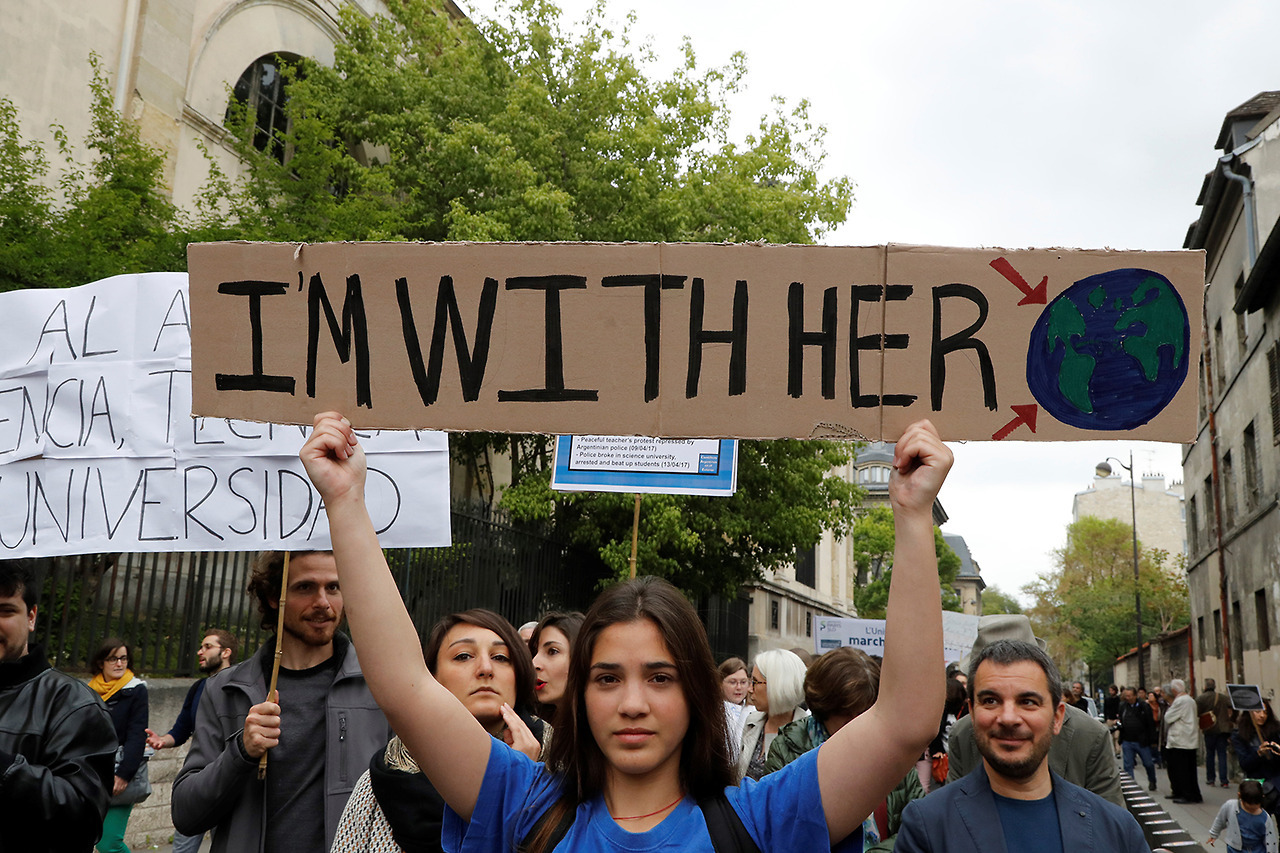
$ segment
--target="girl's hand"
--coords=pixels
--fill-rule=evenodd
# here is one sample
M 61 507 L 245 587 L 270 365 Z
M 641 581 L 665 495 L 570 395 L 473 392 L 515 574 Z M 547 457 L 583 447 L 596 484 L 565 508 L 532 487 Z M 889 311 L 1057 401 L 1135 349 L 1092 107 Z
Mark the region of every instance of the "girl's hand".
M 893 470 L 890 477 L 889 492 L 895 511 L 901 510 L 931 513 L 933 503 L 954 460 L 953 455 L 940 438 L 931 421 L 921 420 L 909 426 L 895 444 Z
M 517 713 L 508 704 L 502 703 L 501 712 L 506 728 L 503 733 L 503 740 L 510 746 L 535 761 L 539 760 L 541 749 L 541 744 Z
M 325 505 L 330 506 L 350 494 L 362 498 L 366 474 L 366 459 L 349 421 L 336 412 L 326 412 L 315 415 L 313 432 L 300 451 L 300 458 L 312 483 L 320 494 Z

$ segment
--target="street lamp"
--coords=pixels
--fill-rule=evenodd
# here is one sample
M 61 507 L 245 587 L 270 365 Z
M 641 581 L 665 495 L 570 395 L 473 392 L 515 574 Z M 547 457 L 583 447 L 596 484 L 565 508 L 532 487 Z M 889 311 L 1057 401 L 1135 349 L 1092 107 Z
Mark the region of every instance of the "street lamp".
M 1139 582 L 1139 559 L 1136 532 L 1136 487 L 1132 451 L 1128 466 L 1115 457 L 1109 457 L 1097 465 L 1095 471 L 1099 477 L 1109 477 L 1113 471 L 1108 461 L 1114 461 L 1130 474 L 1133 569 L 1135 585 L 1135 615 L 1137 642 L 1138 688 L 1145 688 L 1145 676 L 1144 672 L 1141 605 Z

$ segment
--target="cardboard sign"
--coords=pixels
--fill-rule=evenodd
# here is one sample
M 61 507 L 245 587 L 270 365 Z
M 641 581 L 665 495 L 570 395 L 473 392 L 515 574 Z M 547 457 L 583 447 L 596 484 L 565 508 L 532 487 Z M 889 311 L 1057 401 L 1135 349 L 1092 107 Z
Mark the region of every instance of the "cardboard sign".
M 1203 252 L 959 249 L 892 245 L 867 247 L 677 244 L 214 244 L 190 246 L 194 413 L 280 423 L 309 423 L 316 410 L 336 408 L 363 427 L 688 437 L 896 439 L 907 424 L 929 416 L 948 440 L 1066 440 L 1114 437 L 1183 441 L 1194 440 L 1204 261 Z
M 556 442 L 551 485 L 555 490 L 671 494 L 713 496 L 730 496 L 736 491 L 737 443 L 731 440 L 703 439 L 659 439 L 631 436 L 560 436 Z
M 116 277 L 71 289 L 12 291 L 0 298 L 0 461 L 0 558 L 88 553 L 329 547 L 326 515 L 296 456 L 310 428 L 190 417 L 190 346 L 186 274 L 165 273 Z M 450 543 L 447 436 L 428 432 L 363 432 L 361 438 L 369 455 L 368 505 L 385 547 L 445 545 Z
M 815 652 L 820 654 L 831 649 L 847 646 L 857 648 L 873 656 L 884 656 L 885 620 L 839 618 L 822 616 L 817 619 L 817 628 L 815 632 Z M 944 639 L 944 661 L 956 662 L 968 655 L 977 636 L 979 617 L 945 610 L 942 614 Z

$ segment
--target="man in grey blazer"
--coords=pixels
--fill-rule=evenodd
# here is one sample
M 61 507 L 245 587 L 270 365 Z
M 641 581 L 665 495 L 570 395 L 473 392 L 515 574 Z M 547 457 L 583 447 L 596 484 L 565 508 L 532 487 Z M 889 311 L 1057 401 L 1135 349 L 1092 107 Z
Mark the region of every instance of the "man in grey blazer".
M 1150 853 L 1142 831 L 1135 819 L 1125 810 L 1051 772 L 1048 759 L 1051 744 L 1061 729 L 1066 712 L 1057 668 L 1045 652 L 1032 643 L 1004 640 L 987 645 L 973 660 L 969 676 L 973 736 L 983 763 L 968 775 L 921 800 L 914 801 L 906 808 L 895 848 L 896 853 L 1084 853 Z
M 1084 788 L 1119 806 L 1124 807 L 1119 766 L 1115 760 L 1111 735 L 1106 727 L 1083 711 L 1067 703 L 1061 731 L 1053 738 L 1048 757 L 1050 770 L 1067 781 Z M 946 782 L 950 784 L 974 770 L 981 762 L 972 726 L 972 717 L 966 716 L 955 723 L 949 731 L 947 745 L 949 769 Z M 1038 645 L 1026 615 L 999 615 L 984 617 L 980 620 L 979 635 L 969 659 L 976 659 L 986 645 L 1000 639 L 1019 640 Z

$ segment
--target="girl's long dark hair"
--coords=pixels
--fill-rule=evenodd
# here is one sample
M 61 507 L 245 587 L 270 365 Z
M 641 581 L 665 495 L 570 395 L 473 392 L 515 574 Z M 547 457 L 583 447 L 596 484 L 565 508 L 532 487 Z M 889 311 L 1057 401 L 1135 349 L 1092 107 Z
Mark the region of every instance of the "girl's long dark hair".
M 672 657 L 687 706 L 690 724 L 681 748 L 680 775 L 686 793 L 698 800 L 715 795 L 736 782 L 718 673 L 702 623 L 686 598 L 671 584 L 659 578 L 647 576 L 617 584 L 602 593 L 588 611 L 572 650 L 566 692 L 570 703 L 561 706 L 572 713 L 557 713 L 548 765 L 564 773 L 564 797 L 573 807 L 602 791 L 608 764 L 590 729 L 587 719 L 585 697 L 595 645 L 601 633 L 612 625 L 648 620 L 657 627 Z
M 1241 712 L 1237 720 L 1237 730 L 1243 741 L 1247 744 L 1256 736 L 1263 742 L 1280 740 L 1280 724 L 1275 715 L 1269 700 L 1262 699 L 1267 713 L 1267 718 L 1260 730 L 1255 726 L 1251 712 Z

